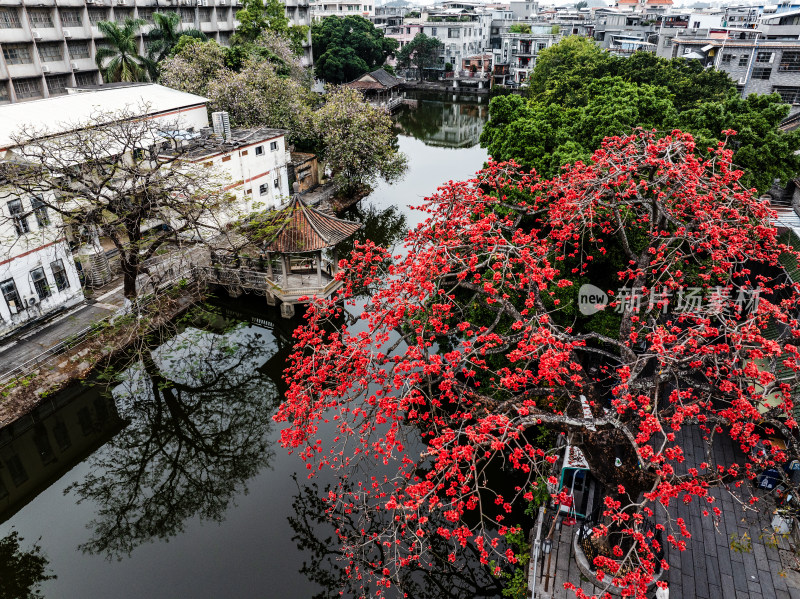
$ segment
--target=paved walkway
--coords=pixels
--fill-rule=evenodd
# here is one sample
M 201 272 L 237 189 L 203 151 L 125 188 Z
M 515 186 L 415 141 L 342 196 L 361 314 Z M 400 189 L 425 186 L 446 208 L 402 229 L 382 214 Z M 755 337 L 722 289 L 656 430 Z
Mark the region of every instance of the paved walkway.
M 795 570 L 797 563 L 792 551 L 790 539 L 772 534 L 771 515 L 764 501 L 759 502 L 759 511 L 746 510 L 723 489 L 715 489 L 711 492 L 722 511 L 720 521 L 702 515 L 703 506 L 695 500 L 688 505 L 679 500 L 669 506 L 673 518 L 683 517 L 692 536 L 683 552 L 668 547 L 666 558 L 671 567 L 663 578 L 669 583 L 670 599 L 800 599 L 800 574 Z M 546 557 L 539 565 L 536 599 L 572 599 L 575 594 L 564 590 L 563 583 L 568 580 L 590 594 L 600 593 L 590 580 L 583 578 L 575 563 L 571 540 L 578 527 L 570 526 L 556 531 L 549 565 Z M 686 459 L 683 469 L 704 459 L 705 446 L 698 429 L 691 427 L 681 432 Z M 717 437 L 712 458 L 718 463 L 728 464 L 742 460 L 741 453 L 728 437 Z M 750 548 L 738 551 L 732 547 L 732 539 Z M 749 487 L 743 487 L 738 494 L 747 495 Z M 745 533 L 750 539 L 742 542 Z M 547 581 L 547 592 L 543 591 Z
M 123 305 L 124 299 L 121 283 L 117 280 L 95 291 L 92 299 L 94 303 L 84 303 L 56 316 L 42 326 L 36 326 L 22 333 L 14 339 L 0 346 L 0 380 L 3 375 L 94 323 L 110 315 Z

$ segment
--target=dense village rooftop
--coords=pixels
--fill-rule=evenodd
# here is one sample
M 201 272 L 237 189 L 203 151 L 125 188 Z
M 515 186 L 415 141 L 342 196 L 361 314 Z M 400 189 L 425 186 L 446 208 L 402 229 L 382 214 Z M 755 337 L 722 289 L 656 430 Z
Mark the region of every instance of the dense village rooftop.
M 14 137 L 24 127 L 34 126 L 37 131 L 46 131 L 51 134 L 67 132 L 101 115 L 126 111 L 140 115 L 163 116 L 196 109 L 206 110 L 207 98 L 155 84 L 135 84 L 119 86 L 103 86 L 91 91 L 83 91 L 41 100 L 0 105 L 0 152 L 15 145 Z

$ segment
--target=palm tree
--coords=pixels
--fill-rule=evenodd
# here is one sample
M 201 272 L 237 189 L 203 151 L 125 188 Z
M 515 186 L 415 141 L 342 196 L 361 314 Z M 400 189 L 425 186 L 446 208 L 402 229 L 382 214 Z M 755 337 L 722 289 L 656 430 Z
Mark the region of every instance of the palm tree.
M 147 49 L 148 57 L 154 65 L 159 63 L 166 58 L 177 44 L 181 37 L 185 36 L 205 41 L 208 37 L 199 30 L 193 28 L 181 30 L 181 16 L 175 12 L 161 13 L 156 11 L 153 15 L 154 28 L 148 34 L 149 43 Z
M 145 20 L 128 18 L 121 24 L 111 21 L 101 21 L 96 25 L 105 38 L 105 44 L 97 50 L 95 60 L 105 82 L 128 82 L 147 81 L 150 67 L 148 59 L 138 53 L 138 29 L 145 24 Z

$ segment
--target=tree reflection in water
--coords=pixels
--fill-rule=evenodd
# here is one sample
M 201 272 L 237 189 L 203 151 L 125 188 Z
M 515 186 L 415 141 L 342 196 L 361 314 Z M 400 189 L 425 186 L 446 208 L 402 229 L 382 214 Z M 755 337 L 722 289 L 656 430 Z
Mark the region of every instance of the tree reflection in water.
M 120 559 L 145 542 L 168 538 L 183 531 L 187 520 L 194 517 L 219 522 L 235 495 L 247 491 L 246 482 L 269 463 L 273 453 L 266 440 L 278 395 L 272 381 L 259 369 L 273 351 L 274 343 L 255 328 L 241 325 L 221 335 L 189 327 L 155 349 L 139 351 L 137 362 L 123 373 L 122 381 L 112 392 L 121 416 L 130 424 L 90 459 L 87 476 L 64 491 L 77 494 L 78 501 L 92 500 L 98 507 L 95 519 L 86 526 L 93 532 L 91 538 L 79 547 L 85 552 Z
M 438 524 L 431 519 L 424 525 L 431 534 L 425 537 L 432 543 L 426 550 L 426 566 L 416 561 L 400 568 L 394 577 L 395 589 L 375 589 L 368 586 L 383 575 L 375 569 L 386 563 L 385 549 L 379 544 L 368 540 L 375 535 L 377 539 L 391 524 L 385 519 L 394 517 L 394 512 L 378 509 L 370 510 L 368 515 L 358 510 L 329 515 L 325 509 L 329 507 L 324 500 L 329 488 L 321 492 L 316 484 L 298 485 L 298 492 L 293 499 L 293 515 L 287 518 L 294 532 L 293 539 L 300 550 L 310 554 L 310 560 L 304 562 L 301 572 L 324 589 L 313 599 L 331 599 L 350 596 L 357 597 L 394 596 L 412 599 L 473 599 L 502 597 L 502 582 L 481 565 L 477 552 L 472 544 L 468 544 L 452 562 L 448 557 L 453 548 L 435 532 Z M 349 540 L 358 540 L 360 547 L 354 551 L 342 550 Z M 379 574 L 375 578 L 370 573 Z
M 22 539 L 16 530 L 12 530 L 9 534 L 0 539 L 0 599 L 31 599 L 43 597 L 39 590 L 40 583 L 56 577 L 48 572 L 49 559 L 42 553 L 41 547 L 37 542 L 29 549 L 23 550 L 21 546 Z
M 336 246 L 337 255 L 341 257 L 348 256 L 354 246 L 354 242 L 364 243 L 367 239 L 382 247 L 391 248 L 401 241 L 407 232 L 406 216 L 399 207 L 395 206 L 379 209 L 375 205 L 365 200 L 358 203 L 346 211 L 342 218 L 361 223 L 362 227 L 351 237 Z

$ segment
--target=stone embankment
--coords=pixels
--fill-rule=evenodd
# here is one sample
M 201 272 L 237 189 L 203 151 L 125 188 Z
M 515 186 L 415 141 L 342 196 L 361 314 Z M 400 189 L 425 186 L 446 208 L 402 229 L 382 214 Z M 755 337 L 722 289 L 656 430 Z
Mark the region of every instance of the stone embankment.
M 202 297 L 202 290 L 197 284 L 174 288 L 143 305 L 125 312 L 118 312 L 102 320 L 95 322 L 89 331 L 70 342 L 67 338 L 58 345 L 58 352 L 48 355 L 46 350 L 41 360 L 37 360 L 24 370 L 16 369 L 11 377 L 6 376 L 0 383 L 0 429 L 32 411 L 51 395 L 65 388 L 68 384 L 85 378 L 97 367 L 109 363 L 115 357 L 152 331 L 167 324 L 194 304 Z M 67 321 L 66 327 L 74 326 L 74 321 Z

